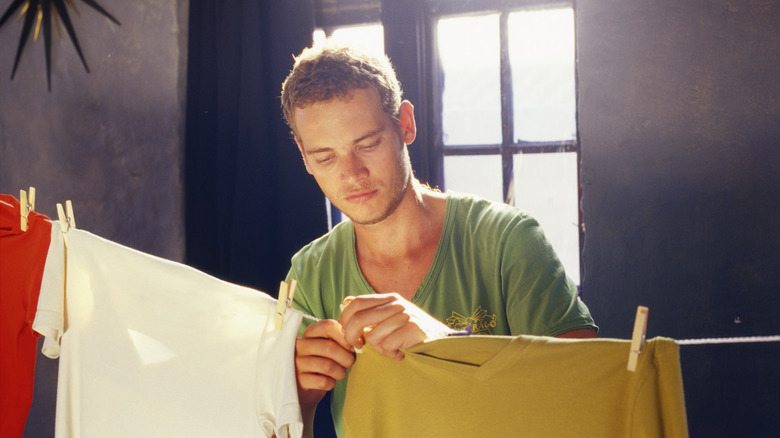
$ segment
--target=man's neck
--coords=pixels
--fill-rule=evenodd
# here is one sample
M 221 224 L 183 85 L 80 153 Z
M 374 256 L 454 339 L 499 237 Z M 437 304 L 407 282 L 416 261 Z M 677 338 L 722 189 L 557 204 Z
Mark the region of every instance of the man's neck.
M 356 246 L 359 257 L 366 257 L 377 262 L 391 262 L 406 258 L 412 257 L 420 251 L 431 246 L 437 246 L 443 225 L 446 202 L 446 195 L 423 186 L 413 177 L 403 199 L 395 211 L 388 217 L 380 223 L 369 225 L 363 225 L 355 224 Z
M 371 225 L 355 225 L 357 260 L 363 275 L 376 292 L 381 293 L 395 292 L 407 299 L 411 300 L 429 271 L 434 259 L 443 228 L 446 208 L 446 195 L 421 186 L 417 180 L 412 179 L 406 194 L 396 210 L 382 222 Z

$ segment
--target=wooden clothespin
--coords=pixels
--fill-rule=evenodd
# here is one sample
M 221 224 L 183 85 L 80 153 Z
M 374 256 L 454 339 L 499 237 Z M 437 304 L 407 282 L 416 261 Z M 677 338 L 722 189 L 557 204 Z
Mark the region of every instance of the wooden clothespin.
M 65 244 L 67 245 L 68 241 L 68 231 L 72 228 L 76 228 L 72 205 L 71 201 L 67 199 L 66 204 L 66 211 L 63 210 L 62 204 L 58 203 L 56 205 L 62 233 Z
M 648 313 L 648 307 L 642 306 L 638 306 L 635 321 L 632 337 L 628 362 L 627 369 L 632 372 L 636 370 L 637 363 L 645 341 Z
M 289 284 L 284 281 L 281 282 L 277 301 L 277 312 L 275 318 L 275 326 L 276 330 L 282 331 L 286 310 L 291 306 L 297 282 L 295 279 L 291 279 Z
M 30 186 L 29 191 L 29 198 L 28 193 L 23 190 L 20 190 L 20 215 L 21 219 L 20 227 L 23 232 L 28 230 L 28 220 L 30 212 L 34 211 L 35 203 L 35 188 Z

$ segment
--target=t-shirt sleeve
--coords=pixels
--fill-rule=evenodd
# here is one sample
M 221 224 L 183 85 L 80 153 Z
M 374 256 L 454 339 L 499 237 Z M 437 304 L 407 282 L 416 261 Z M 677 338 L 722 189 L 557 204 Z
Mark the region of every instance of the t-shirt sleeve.
M 512 334 L 530 334 L 542 336 L 556 336 L 575 329 L 588 328 L 597 328 L 586 306 L 579 297 L 577 289 L 572 280 L 566 275 L 563 266 L 536 220 L 528 215 L 523 214 L 506 229 L 506 238 L 502 239 L 501 262 L 502 291 L 505 295 L 509 323 Z
M 275 375 L 273 382 L 266 382 L 266 391 L 271 395 L 269 400 L 262 400 L 266 403 L 270 402 L 267 408 L 258 402 L 258 413 L 266 412 L 262 419 L 273 427 L 274 436 L 281 438 L 292 438 L 301 436 L 303 427 L 297 389 L 294 361 L 295 341 L 294 343 L 295 334 L 301 322 L 302 316 L 299 312 L 288 312 L 281 332 L 275 332 L 273 337 L 269 336 L 268 343 L 261 343 L 260 347 L 263 351 L 258 354 L 258 363 L 263 363 L 262 370 L 257 376 Z
M 65 247 L 59 221 L 53 221 L 51 228 L 51 238 L 44 268 L 36 315 L 32 326 L 34 330 L 45 337 L 42 349 L 43 354 L 50 358 L 58 358 L 60 353 L 60 340 L 64 331 L 65 287 Z

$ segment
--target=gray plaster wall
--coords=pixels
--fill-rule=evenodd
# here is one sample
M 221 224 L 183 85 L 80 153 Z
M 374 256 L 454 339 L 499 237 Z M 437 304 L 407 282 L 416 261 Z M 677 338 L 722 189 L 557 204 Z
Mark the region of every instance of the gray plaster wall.
M 119 27 L 80 1 L 74 1 L 80 15 L 69 12 L 90 71 L 86 72 L 64 28 L 58 34 L 53 24 L 51 71 L 51 91 L 47 91 L 43 38 L 28 40 L 13 81 L 10 77 L 23 22 L 11 20 L 0 29 L 0 192 L 19 196 L 19 190 L 34 186 L 37 192 L 36 210 L 56 220 L 56 204 L 72 199 L 77 227 L 130 247 L 172 260 L 182 261 L 184 256 L 183 156 L 188 2 L 172 0 L 99 0 L 100 4 L 121 22 Z M 53 436 L 57 362 L 39 355 L 37 360 L 35 394 L 25 433 L 29 437 Z M 12 0 L 0 0 L 0 13 L 4 12 Z
M 649 306 L 648 336 L 665 336 L 684 339 L 780 335 L 780 134 L 780 7 L 776 1 L 758 0 L 601 0 L 577 2 L 578 107 L 581 148 L 582 207 L 585 232 L 583 294 L 604 337 L 630 338 L 637 305 Z M 691 437 L 771 437 L 780 426 L 780 375 L 776 372 L 780 343 L 682 346 L 680 352 Z
M 654 320 L 663 319 L 662 333 L 680 338 L 765 334 L 779 329 L 775 311 L 780 311 L 778 292 L 780 184 L 780 7 L 772 1 L 684 0 L 643 0 L 630 2 L 608 1 L 578 3 L 577 31 L 579 91 L 578 111 L 582 153 L 583 210 L 585 229 L 585 295 L 610 334 L 629 333 L 636 304 L 653 305 Z
M 90 70 L 87 74 L 63 26 L 60 36 L 53 25 L 51 73 L 51 91 L 47 91 L 43 37 L 28 40 L 14 79 L 9 79 L 23 23 L 10 20 L 0 30 L 0 192 L 19 196 L 19 190 L 34 186 L 37 190 L 37 211 L 56 219 L 56 203 L 72 199 L 77 226 L 114 241 L 170 259 L 181 260 L 184 252 L 182 186 L 184 106 L 186 70 L 187 2 L 140 0 L 130 1 L 105 0 L 98 2 L 121 22 L 119 27 L 83 3 L 74 1 L 80 15 L 69 12 Z M 2 0 L 0 8 L 3 12 L 11 2 Z

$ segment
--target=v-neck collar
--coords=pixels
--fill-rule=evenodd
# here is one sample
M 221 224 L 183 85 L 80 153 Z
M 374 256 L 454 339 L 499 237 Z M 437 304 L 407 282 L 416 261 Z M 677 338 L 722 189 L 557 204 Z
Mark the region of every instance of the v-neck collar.
M 487 380 L 518 362 L 523 357 L 522 352 L 535 343 L 544 342 L 543 338 L 532 336 L 487 336 L 475 335 L 467 337 L 456 337 L 427 341 L 409 349 L 407 355 L 413 355 L 415 360 L 456 373 L 462 374 L 481 381 Z

